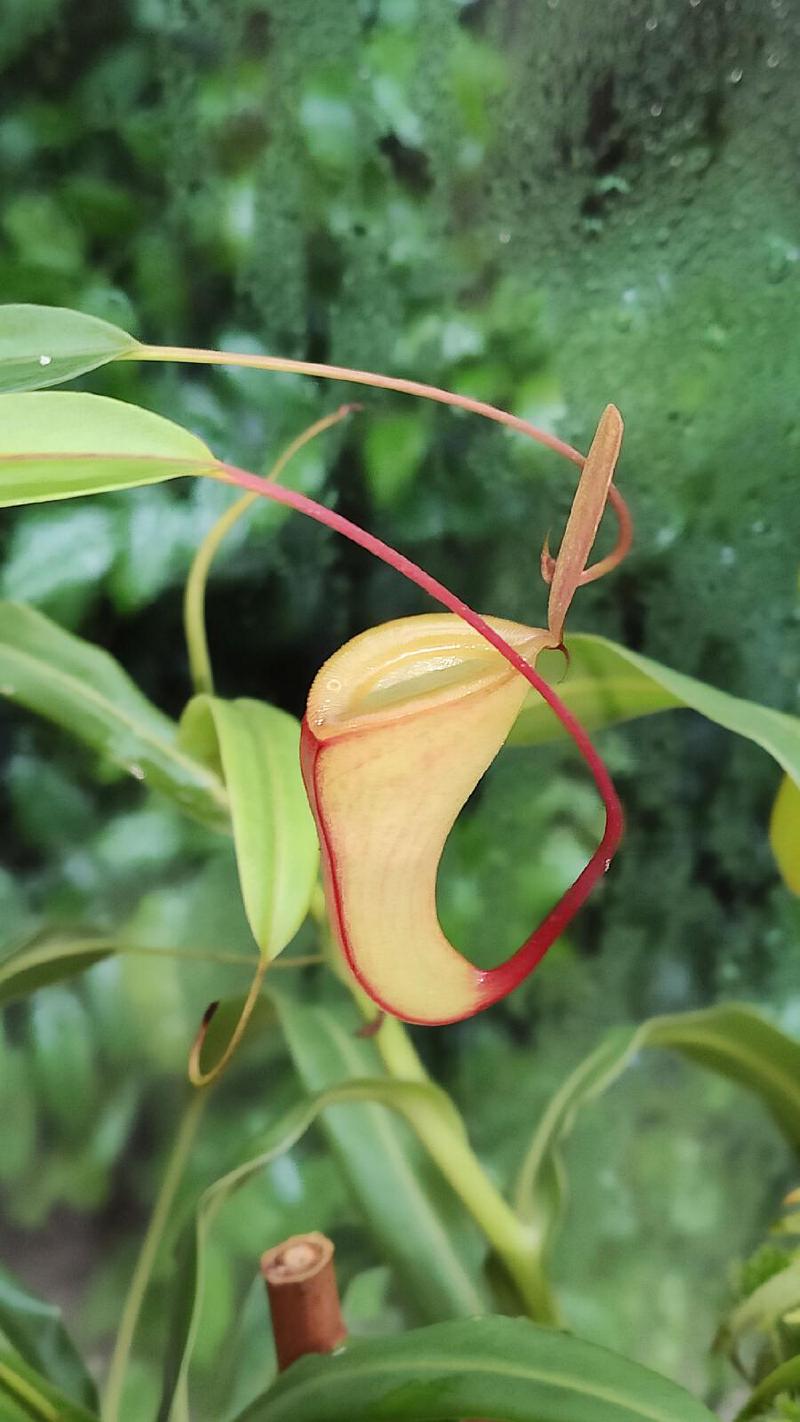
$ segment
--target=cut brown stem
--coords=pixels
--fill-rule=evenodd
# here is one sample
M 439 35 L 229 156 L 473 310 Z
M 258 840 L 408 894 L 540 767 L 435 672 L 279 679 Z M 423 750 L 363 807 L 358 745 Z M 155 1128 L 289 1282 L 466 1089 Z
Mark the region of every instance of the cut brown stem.
M 346 1336 L 333 1261 L 334 1243 L 321 1233 L 313 1232 L 291 1237 L 263 1254 L 260 1265 L 267 1288 L 279 1371 L 283 1371 L 303 1355 L 330 1353 L 344 1342 Z

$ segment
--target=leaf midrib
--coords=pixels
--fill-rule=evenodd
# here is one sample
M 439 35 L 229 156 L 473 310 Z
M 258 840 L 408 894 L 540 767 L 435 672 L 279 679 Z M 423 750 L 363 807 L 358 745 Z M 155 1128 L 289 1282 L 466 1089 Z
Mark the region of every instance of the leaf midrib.
M 623 663 L 638 669 L 639 673 L 657 686 L 661 686 L 668 695 L 676 697 L 683 706 L 697 711 L 707 719 L 718 720 L 715 716 L 710 716 L 694 702 L 688 702 L 681 693 L 671 690 L 669 683 L 672 677 L 695 684 L 713 697 L 718 697 L 734 708 L 734 713 L 745 714 L 750 710 L 772 723 L 785 734 L 797 738 L 800 751 L 800 722 L 789 713 L 733 694 L 711 684 L 705 683 L 687 673 L 668 667 L 662 668 L 648 658 L 640 657 L 606 638 L 592 634 L 579 634 L 582 640 L 592 645 L 601 646 L 615 654 Z M 751 739 L 774 755 L 774 751 L 756 734 L 742 731 L 722 722 L 717 722 L 727 729 Z M 785 767 L 796 779 L 797 767 L 792 771 Z
M 648 1422 L 675 1422 L 674 1414 L 651 1409 L 631 1402 L 612 1389 L 602 1385 L 586 1386 L 579 1377 L 557 1372 L 544 1372 L 537 1368 L 516 1365 L 501 1357 L 493 1361 L 450 1359 L 443 1354 L 439 1360 L 412 1358 L 392 1362 L 388 1367 L 380 1361 L 361 1363 L 357 1360 L 351 1367 L 349 1380 L 385 1372 L 418 1374 L 424 1371 L 433 1372 L 445 1369 L 451 1372 L 455 1366 L 459 1373 L 482 1373 L 498 1378 L 513 1377 L 531 1383 L 538 1383 L 554 1388 L 559 1388 L 609 1403 L 635 1417 L 648 1419 Z M 329 1390 L 336 1380 L 324 1375 L 297 1384 L 291 1394 L 292 1405 L 296 1407 L 298 1395 L 304 1392 L 311 1394 L 321 1386 Z

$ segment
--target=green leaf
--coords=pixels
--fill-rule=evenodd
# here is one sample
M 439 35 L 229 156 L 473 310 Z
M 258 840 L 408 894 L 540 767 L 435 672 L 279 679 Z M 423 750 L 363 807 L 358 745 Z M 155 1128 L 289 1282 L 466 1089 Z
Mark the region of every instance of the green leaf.
M 252 968 L 253 956 L 242 953 L 197 949 L 190 947 L 158 947 L 141 945 L 122 938 L 88 935 L 83 937 L 55 936 L 24 943 L 0 960 L 0 1007 L 31 994 L 48 985 L 65 981 L 87 970 L 110 955 L 208 962 Z
M 785 1268 L 774 1274 L 754 1290 L 731 1311 L 720 1331 L 720 1338 L 728 1349 L 734 1349 L 742 1336 L 752 1331 L 770 1335 L 780 1321 L 800 1304 L 800 1258 L 794 1258 Z
M 55 385 L 89 371 L 136 349 L 139 343 L 126 332 L 100 319 L 64 308 L 27 304 L 0 305 L 0 391 L 21 391 Z
M 547 1244 L 551 1242 L 564 1208 L 565 1178 L 561 1149 L 574 1124 L 578 1111 L 618 1079 L 638 1051 L 652 1046 L 679 1051 L 688 1058 L 740 1084 L 758 1095 L 792 1144 L 800 1147 L 800 1046 L 747 1006 L 722 1005 L 705 1010 L 655 1018 L 636 1027 L 619 1029 L 611 1033 L 560 1087 L 541 1119 L 520 1170 L 516 1194 L 517 1208 L 525 1218 L 537 1224 Z
M 24 1360 L 58 1387 L 74 1402 L 96 1410 L 98 1402 L 95 1386 L 64 1326 L 60 1309 L 31 1295 L 8 1271 L 0 1268 L 0 1331 Z
M 98 1422 L 96 1413 L 73 1401 L 14 1352 L 4 1348 L 0 1352 L 0 1416 L 4 1422 L 15 1422 L 19 1419 L 36 1422 Z
M 107 956 L 110 950 L 95 939 L 75 940 L 65 939 L 18 948 L 0 961 L 0 1006 L 29 995 L 48 985 L 64 981 L 86 970 Z
M 800 786 L 787 775 L 781 783 L 773 808 L 770 823 L 770 839 L 774 855 L 787 886 L 796 894 L 800 895 Z
M 468 1316 L 487 1311 L 490 1297 L 480 1275 L 485 1244 L 454 1195 L 406 1125 L 371 1105 L 326 1113 L 321 1125 L 340 1167 L 377 1242 L 380 1257 L 391 1263 L 413 1307 L 424 1320 Z M 348 1003 L 341 1013 L 328 1007 L 300 1005 L 283 992 L 271 992 L 300 1081 L 309 1092 L 333 1087 L 345 1078 L 381 1075 L 383 1068 L 375 1043 L 355 1036 L 360 1021 Z
M 227 796 L 220 779 L 178 745 L 178 727 L 145 698 L 121 667 L 105 652 L 65 631 L 43 614 L 19 604 L 0 602 L 0 693 L 52 721 L 148 785 L 167 793 L 190 815 L 217 828 L 230 828 Z
M 133 405 L 92 394 L 47 391 L 0 395 L 0 507 L 79 496 L 155 483 L 184 475 L 205 473 L 218 464 L 208 447 L 194 435 L 162 417 Z
M 598 1346 L 521 1319 L 486 1317 L 478 1319 L 439 1324 L 391 1337 L 351 1343 L 333 1357 L 304 1357 L 287 1370 L 260 1399 L 240 1414 L 239 1422 L 382 1422 L 406 1419 L 447 1422 L 455 1417 L 491 1417 L 496 1422 L 650 1422 L 711 1422 L 712 1414 L 681 1387 L 631 1361 Z
M 556 654 L 547 654 L 539 662 L 546 675 L 551 667 L 560 697 L 588 730 L 674 707 L 690 708 L 731 731 L 755 742 L 772 755 L 796 783 L 800 784 L 800 718 L 738 698 L 671 669 L 598 636 L 578 634 L 568 638 L 570 661 L 568 673 L 562 681 L 563 659 L 549 660 Z M 527 699 L 509 739 L 512 744 L 527 745 L 550 741 L 563 733 L 554 715 L 534 692 Z
M 549 1103 L 536 1129 L 519 1174 L 516 1192 L 516 1207 L 524 1218 L 537 1224 L 546 1248 L 550 1245 L 563 1217 L 567 1188 L 566 1176 L 561 1147 L 573 1128 L 578 1111 L 615 1082 L 628 1065 L 636 1050 L 638 1028 L 624 1028 L 613 1031 L 563 1082 Z
M 724 1004 L 705 1010 L 656 1018 L 644 1024 L 642 1045 L 676 1050 L 693 1061 L 756 1093 L 794 1148 L 800 1146 L 800 1043 L 779 1030 L 752 1008 L 738 1004 Z
M 300 724 L 290 715 L 263 702 L 247 699 L 230 701 L 202 694 L 189 703 L 181 722 L 180 743 L 184 750 L 221 774 L 228 792 L 242 896 L 251 930 L 262 954 L 271 960 L 292 940 L 307 913 L 317 876 L 318 842 L 301 777 L 299 753 Z
M 179 1246 L 175 1283 L 173 1316 L 165 1367 L 164 1387 L 157 1422 L 170 1422 L 176 1398 L 185 1388 L 200 1312 L 203 1288 L 203 1258 L 206 1241 L 218 1211 L 234 1192 L 298 1142 L 320 1113 L 328 1107 L 348 1103 L 377 1102 L 407 1116 L 420 1111 L 431 1112 L 452 1129 L 455 1117 L 448 1097 L 431 1084 L 375 1079 L 347 1081 L 295 1104 L 256 1142 L 250 1144 L 248 1158 L 208 1187 L 200 1198 L 195 1217 Z

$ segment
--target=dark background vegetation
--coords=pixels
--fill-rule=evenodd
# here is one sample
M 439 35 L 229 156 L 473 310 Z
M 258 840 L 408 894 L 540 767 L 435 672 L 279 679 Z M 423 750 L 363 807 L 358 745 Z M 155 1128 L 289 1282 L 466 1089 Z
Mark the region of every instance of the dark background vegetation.
M 0 298 L 69 305 L 118 323 L 146 341 L 260 350 L 410 375 L 503 404 L 585 448 L 605 402 L 615 400 L 628 424 L 619 478 L 636 517 L 636 548 L 621 573 L 581 593 L 572 620 L 736 694 L 798 710 L 800 154 L 798 0 L 118 0 L 0 0 Z M 789 1031 L 800 1028 L 798 910 L 772 864 L 765 830 L 779 775 L 767 756 L 684 711 L 606 732 L 602 743 L 627 805 L 628 839 L 604 888 L 531 984 L 484 1020 L 424 1035 L 422 1047 L 502 1181 L 508 1178 L 548 1091 L 609 1024 L 737 996 L 763 1003 Z M 3 1255 L 31 1284 L 67 1302 L 78 1335 L 102 1355 L 173 1124 L 185 1054 L 201 1009 L 227 985 L 204 965 L 122 958 L 7 1015 L 1 1046 Z M 704 1357 L 729 1286 L 729 1261 L 756 1243 L 792 1174 L 777 1135 L 741 1095 L 674 1062 L 642 1062 L 578 1133 L 570 1158 L 574 1198 L 556 1270 L 575 1327 L 702 1388 L 713 1378 Z M 121 931 L 140 943 L 248 948 L 230 853 L 26 715 L 2 710 L 1 938 L 10 944 L 40 924 Z M 574 483 L 569 465 L 481 420 L 367 391 L 364 411 L 297 461 L 296 481 L 392 542 L 484 610 L 537 623 L 544 614 L 537 555 L 546 531 L 561 525 Z M 229 499 L 223 489 L 163 487 L 2 515 L 0 595 L 28 601 L 111 650 L 159 705 L 176 715 L 190 691 L 180 623 L 181 585 L 198 540 Z M 384 618 L 427 608 L 418 591 L 331 534 L 265 506 L 229 542 L 214 574 L 208 622 L 219 692 L 265 697 L 298 713 L 319 662 L 349 635 Z M 503 755 L 449 843 L 440 898 L 448 929 L 470 951 L 503 956 L 575 871 L 597 830 L 583 771 L 565 751 Z M 275 1169 L 215 1238 L 198 1363 L 212 1377 L 255 1254 L 300 1221 L 334 1229 L 368 1321 L 384 1309 L 385 1276 L 333 1166 L 316 1143 Z M 264 471 L 290 437 L 350 394 L 347 388 L 251 372 L 124 365 L 90 377 L 85 387 L 144 403 L 188 425 L 236 463 Z M 194 1186 L 206 1179 L 245 1123 L 267 1119 L 291 1087 L 277 1042 L 245 1055 L 197 1156 Z M 159 1307 L 150 1310 L 136 1382 L 143 1418 L 155 1391 Z

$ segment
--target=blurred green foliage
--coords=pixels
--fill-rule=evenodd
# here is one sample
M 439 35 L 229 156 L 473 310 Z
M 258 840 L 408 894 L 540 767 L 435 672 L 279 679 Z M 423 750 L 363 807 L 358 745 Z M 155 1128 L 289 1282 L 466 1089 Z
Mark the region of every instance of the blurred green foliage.
M 6 300 L 67 304 L 118 323 L 143 339 L 271 351 L 412 375 L 503 404 L 585 446 L 604 402 L 613 398 L 628 421 L 620 480 L 636 514 L 636 550 L 620 574 L 581 593 L 576 621 L 733 692 L 796 711 L 800 681 L 797 494 L 800 258 L 797 187 L 799 18 L 786 0 L 350 0 L 82 0 L 4 0 L 0 30 L 0 291 Z M 789 1030 L 800 1030 L 800 913 L 776 877 L 765 830 L 779 776 L 762 753 L 683 712 L 605 733 L 602 744 L 627 804 L 628 840 L 603 893 L 525 989 L 489 1018 L 424 1036 L 421 1046 L 502 1182 L 508 1180 L 546 1096 L 608 1024 L 736 995 L 763 1001 Z M 242 987 L 245 970 L 124 955 L 6 1014 L 0 1092 L 6 1138 L 0 1166 L 6 1221 L 0 1249 L 34 1288 L 65 1300 L 82 1340 L 101 1358 L 173 1127 L 186 1049 L 207 1001 Z M 635 1070 L 577 1131 L 570 1153 L 574 1203 L 557 1264 L 575 1326 L 701 1388 L 722 1386 L 722 1363 L 704 1360 L 725 1295 L 726 1261 L 750 1249 L 790 1177 L 775 1131 L 725 1086 L 658 1058 Z M 230 848 L 118 779 L 49 729 L 2 709 L 2 942 L 9 947 L 42 925 L 121 932 L 132 944 L 251 951 Z M 570 472 L 540 450 L 476 420 L 369 391 L 363 413 L 304 452 L 294 471 L 300 487 L 337 503 L 488 611 L 539 621 L 538 546 L 568 508 Z M 160 706 L 176 715 L 190 692 L 180 630 L 180 588 L 197 542 L 229 500 L 225 489 L 199 482 L 2 515 L 0 595 L 28 601 L 109 648 Z M 330 536 L 265 504 L 232 537 L 214 573 L 208 628 L 221 694 L 261 696 L 296 712 L 317 666 L 347 635 L 384 618 L 424 608 L 418 593 Z M 501 957 L 571 877 L 592 840 L 596 814 L 577 766 L 551 749 L 503 756 L 449 842 L 440 896 L 445 926 L 473 953 Z M 299 1227 L 335 1228 L 353 1319 L 407 1321 L 332 1162 L 315 1139 L 246 1190 L 215 1233 L 197 1361 L 211 1416 L 226 1387 L 218 1361 L 256 1368 L 268 1345 L 260 1294 L 239 1305 L 260 1246 Z M 348 393 L 292 377 L 121 364 L 79 383 L 168 413 L 241 465 L 264 471 L 292 436 Z M 187 1199 L 218 1172 L 242 1132 L 272 1120 L 293 1079 L 275 1035 L 253 1042 L 211 1112 L 186 1183 Z M 125 1417 L 151 1416 L 162 1318 L 158 1294 L 146 1318 Z

